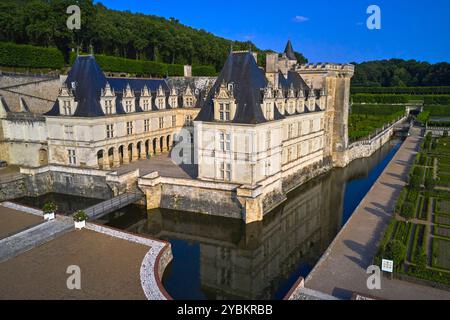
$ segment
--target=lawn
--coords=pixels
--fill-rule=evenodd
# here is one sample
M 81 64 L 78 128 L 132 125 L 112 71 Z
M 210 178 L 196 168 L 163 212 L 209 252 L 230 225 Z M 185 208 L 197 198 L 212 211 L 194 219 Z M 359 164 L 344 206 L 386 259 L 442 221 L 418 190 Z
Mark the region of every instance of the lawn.
M 445 240 L 436 238 L 433 241 L 434 252 L 436 256 L 435 259 L 435 265 L 436 267 L 450 270 L 450 241 Z

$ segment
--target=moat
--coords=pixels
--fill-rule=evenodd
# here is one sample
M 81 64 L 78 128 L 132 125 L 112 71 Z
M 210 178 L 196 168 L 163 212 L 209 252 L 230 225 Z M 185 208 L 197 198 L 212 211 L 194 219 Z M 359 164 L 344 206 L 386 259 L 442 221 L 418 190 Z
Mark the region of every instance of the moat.
M 173 260 L 164 273 L 163 284 L 170 295 L 175 299 L 282 299 L 300 276 L 306 277 L 341 228 L 345 223 L 399 148 L 401 144 L 401 140 L 392 140 L 369 158 L 356 160 L 344 169 L 336 169 L 307 183 L 288 194 L 288 200 L 264 217 L 264 221 L 246 224 L 242 220 L 199 214 L 159 209 L 147 211 L 142 206 L 132 205 L 103 217 L 99 222 L 112 227 L 169 241 L 172 246 Z M 52 194 L 49 199 L 58 203 L 60 207 L 72 211 L 86 204 L 95 204 L 98 200 Z M 50 195 L 41 197 L 21 199 L 18 202 L 37 207 L 41 206 Z

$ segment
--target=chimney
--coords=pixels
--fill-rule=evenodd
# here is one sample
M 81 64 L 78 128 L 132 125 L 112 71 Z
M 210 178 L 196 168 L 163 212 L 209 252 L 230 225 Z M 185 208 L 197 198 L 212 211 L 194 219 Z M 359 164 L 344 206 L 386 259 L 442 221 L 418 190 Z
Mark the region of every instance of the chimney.
M 184 77 L 192 77 L 192 66 L 188 65 L 184 65 Z

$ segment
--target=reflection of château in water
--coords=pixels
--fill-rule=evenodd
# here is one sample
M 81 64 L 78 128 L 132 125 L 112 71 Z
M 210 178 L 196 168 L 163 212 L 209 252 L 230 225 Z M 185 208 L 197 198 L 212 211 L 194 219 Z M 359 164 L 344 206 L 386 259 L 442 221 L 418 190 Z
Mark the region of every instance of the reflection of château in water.
M 313 267 L 343 224 L 343 200 L 347 181 L 366 177 L 370 170 L 385 158 L 391 147 L 387 144 L 370 158 L 356 160 L 346 168 L 334 170 L 304 185 L 290 193 L 287 201 L 267 215 L 263 221 L 246 224 L 241 220 L 198 214 L 165 210 L 154 210 L 146 212 L 144 208 L 141 216 L 134 210 L 135 218 L 131 218 L 130 211 L 126 214 L 118 212 L 109 217 L 109 224 L 132 232 L 148 234 L 163 239 L 178 239 L 199 244 L 200 258 L 200 279 L 202 290 L 209 299 L 231 298 L 272 299 L 283 283 L 289 284 L 288 277 L 298 270 L 300 265 Z

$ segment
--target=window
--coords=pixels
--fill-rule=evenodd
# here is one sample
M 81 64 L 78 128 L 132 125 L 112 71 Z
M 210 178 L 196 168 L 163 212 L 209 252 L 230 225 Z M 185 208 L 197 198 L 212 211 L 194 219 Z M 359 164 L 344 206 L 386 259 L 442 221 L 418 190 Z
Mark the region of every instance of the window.
M 130 100 L 126 100 L 126 104 L 125 106 L 126 108 L 126 112 L 132 112 L 132 101 Z
M 64 131 L 66 139 L 72 139 L 74 138 L 74 134 L 73 127 L 72 125 L 64 125 Z
M 228 103 L 220 103 L 219 106 L 219 110 L 220 120 L 223 121 L 229 121 L 230 119 L 230 104 Z
M 158 98 L 158 107 L 159 109 L 163 109 L 164 107 L 164 98 Z
M 186 100 L 186 106 L 191 107 L 193 106 L 193 98 L 191 97 L 187 97 Z
M 165 118 L 161 117 L 159 119 L 159 129 L 163 129 L 164 127 L 164 119 Z
M 127 122 L 126 125 L 127 129 L 127 133 L 128 135 L 132 135 L 133 133 L 133 122 L 131 121 L 129 122 Z
M 112 111 L 112 100 L 105 100 L 105 110 L 106 114 L 110 114 L 114 113 Z
M 176 115 L 172 115 L 172 127 L 176 127 Z
M 223 151 L 230 151 L 231 149 L 231 139 L 230 134 L 227 134 L 223 132 L 221 132 L 220 135 L 220 150 Z
M 272 104 L 270 103 L 266 103 L 265 107 L 266 111 L 265 109 L 265 115 L 266 119 L 271 120 L 273 119 L 273 111 Z
M 114 136 L 114 126 L 113 124 L 110 124 L 106 125 L 106 134 L 107 138 L 113 138 Z
M 227 181 L 231 181 L 231 164 L 229 163 L 222 162 L 220 165 L 220 171 L 221 179 Z
M 293 124 L 289 124 L 288 129 L 288 139 L 292 138 L 293 136 Z
M 172 108 L 176 108 L 177 106 L 177 100 L 178 98 L 176 97 L 172 97 L 171 100 L 171 106 Z
M 68 156 L 69 164 L 71 165 L 75 165 L 76 163 L 76 154 L 74 149 L 69 149 L 68 152 Z
M 310 132 L 314 132 L 314 124 L 313 120 L 310 120 L 310 128 L 309 132 L 312 133 Z
M 297 126 L 298 124 L 298 136 L 301 136 L 302 134 L 302 129 L 301 122 L 298 122 Z
M 149 119 L 145 119 L 144 122 L 144 132 L 148 132 L 150 128 L 150 121 Z
M 271 146 L 271 133 L 272 132 L 268 131 L 266 133 L 266 149 L 269 150 L 270 150 Z
M 323 130 L 324 128 L 324 120 L 322 117 L 320 120 L 320 129 Z
M 266 176 L 270 176 L 271 174 L 271 165 L 270 160 L 266 160 L 265 165 L 265 174 Z
M 289 147 L 288 150 L 287 158 L 287 162 L 291 162 L 292 160 L 292 148 Z
M 185 121 L 185 125 L 188 126 L 192 126 L 193 124 L 193 122 L 192 115 L 186 115 Z
M 143 105 L 144 111 L 148 111 L 149 109 L 149 99 L 144 99 L 143 101 Z
M 72 115 L 71 106 L 71 101 L 69 100 L 64 100 L 63 105 L 64 114 L 67 115 Z

